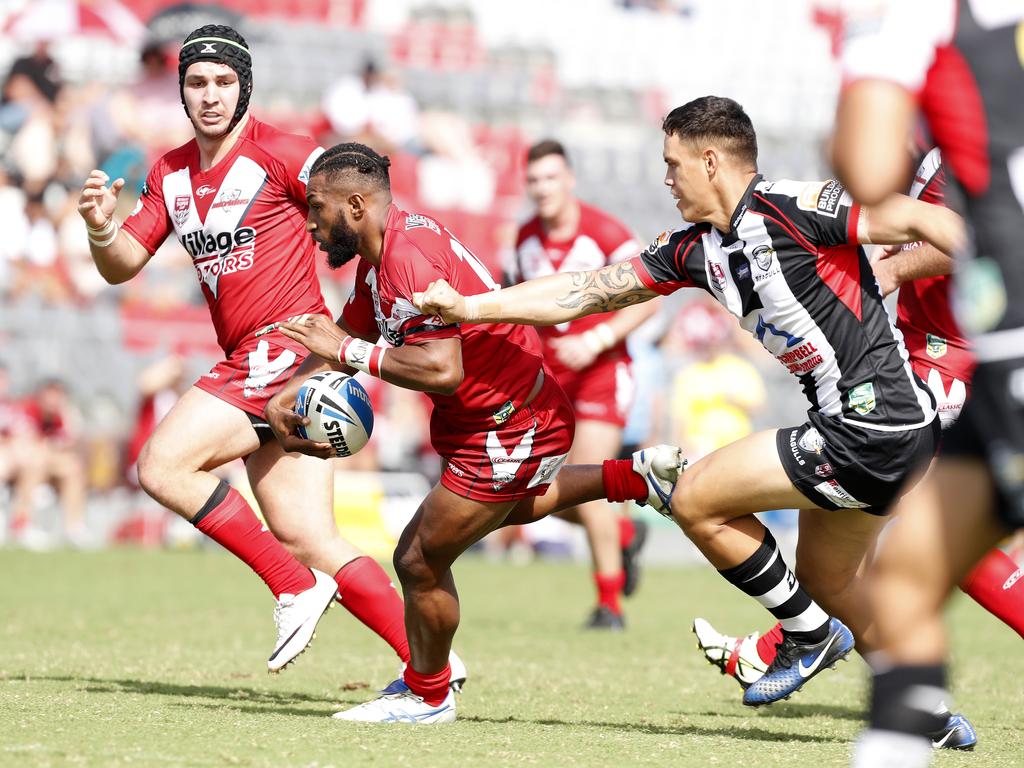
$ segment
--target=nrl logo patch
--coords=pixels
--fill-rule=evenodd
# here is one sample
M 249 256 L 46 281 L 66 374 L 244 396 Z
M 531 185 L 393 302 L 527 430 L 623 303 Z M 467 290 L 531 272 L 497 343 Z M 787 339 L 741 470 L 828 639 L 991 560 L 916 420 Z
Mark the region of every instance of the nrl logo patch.
M 866 382 L 850 389 L 848 393 L 848 399 L 850 407 L 859 414 L 863 415 L 867 415 L 875 409 L 876 405 L 875 393 L 872 382 Z

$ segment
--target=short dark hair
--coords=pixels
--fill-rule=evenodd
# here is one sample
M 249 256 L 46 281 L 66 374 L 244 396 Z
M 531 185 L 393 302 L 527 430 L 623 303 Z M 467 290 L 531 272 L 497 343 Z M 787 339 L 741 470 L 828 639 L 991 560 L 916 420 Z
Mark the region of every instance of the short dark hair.
M 570 165 L 568 155 L 564 146 L 561 142 L 553 139 L 544 139 L 532 145 L 527 151 L 526 160 L 528 164 L 550 155 L 559 155 L 564 159 L 567 165 Z
M 666 135 L 693 142 L 715 141 L 721 144 L 723 148 L 757 168 L 757 138 L 751 121 L 740 104 L 729 98 L 704 95 L 672 110 L 664 119 L 662 128 Z
M 353 141 L 336 145 L 324 151 L 313 164 L 310 170 L 310 179 L 321 174 L 328 174 L 332 179 L 343 173 L 355 173 L 360 181 L 371 184 L 381 190 L 390 191 L 390 180 L 389 175 L 390 159 L 379 154 L 368 146 Z

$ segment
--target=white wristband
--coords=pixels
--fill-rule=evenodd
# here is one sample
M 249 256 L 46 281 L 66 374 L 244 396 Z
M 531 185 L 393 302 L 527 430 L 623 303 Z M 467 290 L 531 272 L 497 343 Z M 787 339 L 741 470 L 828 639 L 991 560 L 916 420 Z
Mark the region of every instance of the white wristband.
M 89 230 L 88 237 L 90 243 L 98 247 L 107 247 L 112 244 L 117 237 L 119 232 L 119 227 L 115 221 L 107 231 L 110 234 L 104 238 L 103 235 L 95 236 L 93 230 Z
M 464 297 L 465 322 L 471 323 L 481 321 L 485 323 L 496 323 L 502 320 L 502 308 L 500 290 Z
M 339 362 L 378 378 L 381 376 L 381 367 L 386 349 L 361 339 L 346 337 L 341 342 L 338 353 Z
M 583 342 L 587 345 L 594 354 L 600 354 L 616 344 L 616 340 L 614 332 L 606 323 L 602 323 L 583 333 L 582 338 Z
M 116 223 L 113 217 L 109 218 L 103 226 L 97 228 L 90 226 L 87 222 L 87 229 L 90 234 L 99 237 L 103 237 L 109 234 L 115 227 Z

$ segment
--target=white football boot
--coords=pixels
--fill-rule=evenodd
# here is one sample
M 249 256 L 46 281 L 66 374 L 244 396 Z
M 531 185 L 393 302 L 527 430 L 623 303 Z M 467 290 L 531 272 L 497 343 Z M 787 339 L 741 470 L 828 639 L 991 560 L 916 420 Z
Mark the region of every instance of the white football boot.
M 277 628 L 277 641 L 273 652 L 268 660 L 268 672 L 279 672 L 305 650 L 313 639 L 317 624 L 322 616 L 334 601 L 337 591 L 337 584 L 331 576 L 315 569 L 310 569 L 315 579 L 315 585 L 297 595 L 281 594 L 274 611 L 274 618 Z
M 710 623 L 701 618 L 695 618 L 692 630 L 697 637 L 697 644 L 708 662 L 719 668 L 722 674 L 735 678 L 744 689 L 760 678 L 765 672 L 768 666 L 761 659 L 757 651 L 758 631 L 743 637 L 735 637 L 722 634 L 715 630 Z
M 646 503 L 664 516 L 670 516 L 669 504 L 675 485 L 687 462 L 681 456 L 681 449 L 676 446 L 661 444 L 639 450 L 633 454 L 633 470 L 646 479 L 649 493 Z
M 456 716 L 456 705 L 454 689 L 449 688 L 446 698 L 440 705 L 434 706 L 428 704 L 420 697 L 412 693 L 400 677 L 382 691 L 378 698 L 332 715 L 334 719 L 356 722 L 377 723 L 438 724 L 455 722 Z

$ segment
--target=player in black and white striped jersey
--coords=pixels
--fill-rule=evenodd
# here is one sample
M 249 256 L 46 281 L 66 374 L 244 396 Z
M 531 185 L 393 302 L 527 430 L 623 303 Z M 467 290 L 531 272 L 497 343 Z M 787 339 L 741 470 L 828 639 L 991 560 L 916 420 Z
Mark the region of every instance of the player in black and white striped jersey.
M 435 283 L 420 298 L 420 308 L 450 321 L 549 324 L 632 305 L 686 286 L 704 288 L 798 378 L 810 403 L 807 423 L 751 435 L 702 458 L 680 478 L 671 501 L 671 515 L 727 580 L 764 605 L 784 626 L 776 659 L 765 675 L 745 691 L 744 702 L 754 706 L 783 699 L 854 648 L 848 623 L 863 648 L 871 646 L 870 619 L 864 609 L 857 572 L 885 520 L 881 515 L 919 465 L 926 464 L 935 451 L 939 429 L 934 398 L 910 369 L 902 338 L 888 317 L 861 242 L 890 244 L 925 240 L 948 253 L 962 236 L 962 222 L 954 213 L 903 196 L 867 210 L 853 205 L 838 182 L 769 182 L 758 176 L 756 136 L 749 118 L 733 100 L 708 96 L 674 109 L 664 121 L 666 178 L 687 226 L 661 236 L 634 260 L 588 272 L 556 275 L 465 300 L 444 283 Z M 800 507 L 799 581 L 783 559 L 769 531 L 753 516 L 757 511 Z

